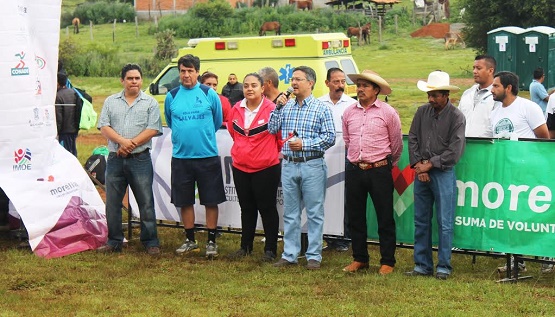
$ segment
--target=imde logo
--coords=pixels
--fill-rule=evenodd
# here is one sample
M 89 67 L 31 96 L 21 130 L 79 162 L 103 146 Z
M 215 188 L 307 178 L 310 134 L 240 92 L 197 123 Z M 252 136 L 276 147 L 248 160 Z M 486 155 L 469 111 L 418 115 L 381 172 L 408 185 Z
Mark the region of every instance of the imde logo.
M 35 54 L 35 60 L 37 64 L 40 69 L 44 69 L 46 66 L 46 60 L 43 58 L 39 56 L 36 56 Z
M 14 55 L 19 58 L 19 61 L 17 65 L 13 68 L 11 68 L 11 76 L 29 75 L 29 68 L 25 66 L 25 60 L 24 62 L 25 54 L 23 51 Z
M 17 164 L 13 165 L 13 171 L 27 170 L 31 170 L 31 152 L 27 147 L 24 151 L 24 149 L 18 149 L 14 151 L 15 163 Z

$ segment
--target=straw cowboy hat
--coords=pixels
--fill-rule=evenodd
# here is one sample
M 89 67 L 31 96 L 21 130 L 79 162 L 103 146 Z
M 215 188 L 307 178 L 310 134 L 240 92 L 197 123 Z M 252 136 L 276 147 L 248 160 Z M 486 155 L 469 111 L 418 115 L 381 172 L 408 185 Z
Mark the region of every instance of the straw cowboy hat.
M 357 80 L 360 79 L 364 80 L 369 81 L 376 84 L 380 87 L 380 92 L 385 95 L 389 95 L 392 91 L 388 83 L 381 77 L 375 72 L 370 70 L 365 70 L 360 74 L 348 74 L 348 76 L 352 81 L 356 83 Z
M 459 91 L 461 89 L 456 86 L 450 85 L 450 79 L 449 75 L 445 72 L 441 71 L 434 71 L 429 74 L 427 82 L 420 80 L 417 82 L 417 86 L 420 90 L 425 92 L 443 90 L 455 91 Z

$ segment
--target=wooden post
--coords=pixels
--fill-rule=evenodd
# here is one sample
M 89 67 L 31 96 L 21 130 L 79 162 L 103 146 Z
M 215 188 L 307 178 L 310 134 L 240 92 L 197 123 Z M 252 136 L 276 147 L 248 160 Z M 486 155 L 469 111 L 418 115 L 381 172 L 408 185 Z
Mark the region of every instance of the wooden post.
M 395 34 L 398 34 L 398 15 L 394 15 L 395 29 Z
M 378 31 L 380 45 L 382 42 L 382 17 L 380 16 L 378 16 Z
M 154 16 L 154 24 L 157 30 L 158 30 L 158 25 L 157 16 Z
M 112 33 L 113 37 L 112 35 L 113 39 L 113 42 L 115 42 L 115 35 L 116 21 L 118 20 L 114 19 L 113 26 L 113 31 Z
M 66 37 L 70 38 L 69 37 L 69 28 L 67 25 L 66 30 Z
M 91 21 L 89 21 L 90 26 L 89 31 L 90 29 L 90 36 L 92 42 L 94 40 L 93 35 L 93 22 Z
M 136 32 L 134 33 L 136 33 L 136 37 L 139 37 L 138 22 L 138 18 L 139 17 L 135 16 L 135 28 Z

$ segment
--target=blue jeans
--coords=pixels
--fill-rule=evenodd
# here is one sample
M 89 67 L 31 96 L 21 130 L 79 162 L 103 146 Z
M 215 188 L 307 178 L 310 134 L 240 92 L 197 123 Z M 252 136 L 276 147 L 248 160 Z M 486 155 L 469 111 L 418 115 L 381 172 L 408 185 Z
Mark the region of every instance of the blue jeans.
M 283 213 L 284 229 L 284 251 L 281 257 L 290 262 L 296 262 L 301 250 L 301 216 L 303 204 L 306 209 L 307 219 L 308 241 L 308 247 L 305 255 L 307 260 L 314 260 L 321 262 L 322 242 L 324 215 L 324 205 L 326 189 L 327 171 L 327 167 L 323 158 L 297 163 L 288 161 L 284 159 L 282 162 L 282 173 L 281 177 L 284 200 L 284 209 Z
M 153 180 L 153 168 L 150 153 L 147 151 L 133 157 L 127 158 L 117 157 L 115 153 L 111 152 L 108 157 L 106 169 L 106 213 L 108 229 L 108 244 L 117 249 L 121 248 L 124 236 L 122 225 L 122 201 L 125 195 L 126 189 L 129 185 L 135 196 L 139 209 L 141 229 L 140 239 L 145 247 L 159 247 L 159 241 L 157 235 L 156 217 L 154 207 L 154 200 L 152 188 Z
M 451 254 L 457 192 L 455 170 L 453 169 L 444 171 L 434 168 L 428 172 L 431 180 L 428 184 L 415 179 L 414 185 L 414 214 L 415 224 L 414 251 L 415 271 L 422 273 L 429 274 L 433 273 L 432 244 L 432 220 L 434 203 L 435 203 L 436 215 L 438 226 L 438 263 L 436 268 L 436 272 L 450 274 L 452 270 L 451 261 Z

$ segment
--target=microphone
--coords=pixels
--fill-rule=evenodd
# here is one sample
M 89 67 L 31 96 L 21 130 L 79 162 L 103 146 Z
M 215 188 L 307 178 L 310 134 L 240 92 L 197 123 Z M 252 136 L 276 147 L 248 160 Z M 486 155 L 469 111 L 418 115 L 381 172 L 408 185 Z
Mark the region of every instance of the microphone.
M 288 99 L 293 92 L 294 90 L 294 88 L 290 86 L 284 94 L 287 99 Z M 278 102 L 277 106 L 275 107 L 279 110 L 285 105 L 280 102 Z

